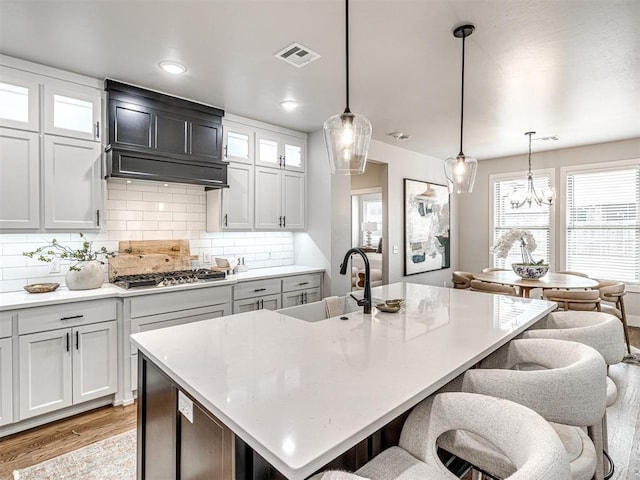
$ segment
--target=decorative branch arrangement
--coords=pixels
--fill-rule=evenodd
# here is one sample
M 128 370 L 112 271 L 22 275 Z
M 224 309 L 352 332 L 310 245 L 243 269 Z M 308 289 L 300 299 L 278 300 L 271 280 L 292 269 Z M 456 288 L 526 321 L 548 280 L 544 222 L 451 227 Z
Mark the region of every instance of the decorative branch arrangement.
M 116 256 L 117 252 L 108 251 L 104 246 L 95 251 L 92 248 L 92 243 L 85 239 L 80 249 L 73 249 L 67 246 L 60 244 L 54 237 L 49 244 L 38 248 L 36 250 L 28 252 L 23 252 L 23 255 L 30 258 L 35 258 L 40 261 L 50 263 L 56 258 L 60 259 L 69 260 L 75 263 L 68 268 L 72 271 L 80 271 L 82 268 L 81 262 L 96 261 L 102 264 L 106 264 L 105 260 Z M 84 239 L 84 235 L 79 233 L 80 238 Z

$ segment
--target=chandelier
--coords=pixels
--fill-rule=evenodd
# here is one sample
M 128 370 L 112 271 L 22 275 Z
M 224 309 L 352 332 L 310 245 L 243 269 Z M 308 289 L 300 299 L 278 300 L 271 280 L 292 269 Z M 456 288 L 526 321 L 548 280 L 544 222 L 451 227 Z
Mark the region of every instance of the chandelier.
M 509 195 L 509 201 L 512 208 L 519 208 L 526 204 L 530 207 L 534 202 L 538 205 L 552 205 L 556 197 L 555 192 L 552 188 L 542 188 L 540 195 L 535 189 L 531 165 L 531 147 L 532 135 L 536 133 L 535 131 L 531 131 L 525 133 L 529 138 L 528 160 L 527 189 L 525 193 L 516 187 L 513 190 Z

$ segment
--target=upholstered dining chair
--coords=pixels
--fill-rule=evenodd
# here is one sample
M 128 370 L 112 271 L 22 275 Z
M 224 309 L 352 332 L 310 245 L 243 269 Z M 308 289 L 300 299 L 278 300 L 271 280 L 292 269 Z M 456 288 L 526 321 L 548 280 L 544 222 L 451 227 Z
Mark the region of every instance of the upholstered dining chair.
M 328 471 L 313 476 L 311 480 L 356 480 L 360 479 L 383 480 L 447 480 L 458 478 L 447 470 L 437 455 L 436 441 L 444 433 L 451 430 L 459 430 L 471 433 L 498 447 L 514 466 L 514 472 L 506 478 L 510 480 L 565 480 L 570 477 L 568 460 L 559 437 L 546 421 L 533 411 L 513 402 L 483 395 L 458 392 L 448 392 L 429 397 L 414 408 L 404 424 L 398 445 L 385 450 L 371 460 L 353 474 L 345 472 Z
M 593 311 L 601 311 L 600 291 L 596 290 L 587 289 L 583 290 L 550 289 L 543 290 L 543 299 L 557 303 L 559 309 L 568 310 Z
M 495 396 L 517 402 L 532 409 L 550 422 L 562 441 L 569 459 L 571 472 L 566 480 L 591 480 L 596 472 L 597 462 L 596 451 L 602 451 L 601 427 L 606 405 L 606 366 L 601 355 L 591 347 L 575 342 L 551 339 L 515 339 L 480 362 L 479 368 L 469 370 L 445 386 L 443 390 L 472 392 Z M 495 477 L 504 478 L 515 472 L 515 467 L 498 449 L 470 433 L 456 431 L 444 433 L 437 442 L 439 446 Z M 583 426 L 591 430 L 596 443 L 582 430 Z M 601 480 L 603 476 L 601 471 L 595 478 Z
M 507 295 L 513 296 L 517 296 L 517 292 L 516 288 L 512 286 L 489 282 L 480 281 L 480 280 L 475 279 L 470 282 L 470 287 L 471 291 L 483 292 L 487 293 Z
M 589 278 L 588 275 L 582 272 L 574 271 L 560 271 L 555 273 L 564 274 L 565 274 L 583 277 L 585 278 Z
M 495 271 L 512 271 L 511 269 L 494 267 L 486 267 L 482 269 L 482 273 L 487 273 Z
M 539 321 L 526 331 L 521 334 L 519 338 L 548 338 L 573 341 L 587 345 L 593 348 L 601 354 L 607 366 L 619 363 L 624 357 L 624 339 L 623 328 L 620 321 L 614 316 L 607 313 L 599 312 L 557 311 L 551 313 Z M 617 387 L 611 378 L 607 376 L 607 408 L 614 404 L 617 398 Z M 606 415 L 606 411 L 602 424 L 602 440 L 604 452 L 608 451 L 608 441 Z M 604 456 L 598 452 L 599 468 L 605 469 Z M 613 464 L 608 469 L 613 472 Z
M 452 274 L 452 281 L 454 289 L 467 289 L 471 287 L 471 282 L 474 278 L 474 274 L 470 272 L 462 271 L 454 271 Z
M 628 328 L 625 308 L 623 298 L 626 292 L 625 282 L 606 280 L 598 280 L 599 282 L 598 289 L 600 293 L 601 305 L 601 311 L 614 315 L 622 322 L 627 350 L 627 353 L 631 353 L 630 348 L 630 344 Z

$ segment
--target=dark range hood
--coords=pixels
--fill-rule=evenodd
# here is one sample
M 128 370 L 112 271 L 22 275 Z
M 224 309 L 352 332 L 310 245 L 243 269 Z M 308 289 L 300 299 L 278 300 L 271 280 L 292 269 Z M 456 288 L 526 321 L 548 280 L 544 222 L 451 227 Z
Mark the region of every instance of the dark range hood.
M 109 142 L 106 152 L 106 177 L 116 177 L 204 185 L 210 188 L 227 188 L 227 162 L 222 161 L 222 124 L 223 110 L 107 79 L 104 86 L 107 91 Z

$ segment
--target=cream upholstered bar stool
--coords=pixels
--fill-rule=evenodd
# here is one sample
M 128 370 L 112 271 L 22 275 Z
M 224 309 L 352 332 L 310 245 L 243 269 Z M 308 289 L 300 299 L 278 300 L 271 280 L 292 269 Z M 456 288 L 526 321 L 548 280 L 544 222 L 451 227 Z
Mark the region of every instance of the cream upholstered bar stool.
M 573 341 L 587 345 L 593 348 L 601 354 L 607 366 L 619 363 L 624 357 L 624 339 L 623 328 L 620 321 L 612 315 L 601 312 L 557 311 L 551 313 L 521 334 L 519 338 L 548 338 Z M 607 376 L 607 407 L 613 405 L 617 398 L 617 387 L 611 378 Z M 602 424 L 602 441 L 604 452 L 608 450 L 606 411 Z M 605 469 L 604 457 L 597 451 L 601 469 Z M 610 464 L 608 469 L 612 474 L 613 468 L 612 460 L 608 460 Z
M 472 392 L 504 398 L 525 405 L 538 413 L 550 423 L 559 435 L 569 459 L 571 472 L 566 480 L 590 480 L 595 476 L 596 480 L 602 480 L 603 473 L 598 474 L 596 452 L 602 449 L 601 427 L 606 405 L 606 366 L 601 355 L 591 347 L 575 342 L 551 339 L 515 339 L 480 362 L 479 368 L 469 370 L 448 384 L 444 389 Z M 497 448 L 471 433 L 456 431 L 444 434 L 438 441 L 439 446 L 470 463 L 482 471 L 499 478 L 506 478 L 514 472 L 515 467 Z M 597 446 L 583 430 L 583 426 L 592 429 Z
M 454 271 L 452 274 L 452 281 L 454 289 L 466 289 L 470 288 L 472 279 L 474 281 L 474 277 L 473 273 L 464 271 Z
M 514 466 L 514 472 L 507 478 L 511 480 L 565 480 L 570 477 L 568 461 L 562 443 L 555 432 L 546 421 L 533 411 L 513 402 L 483 395 L 458 392 L 448 392 L 429 397 L 415 407 L 404 424 L 398 445 L 385 450 L 354 473 L 331 471 L 314 475 L 311 480 L 355 480 L 359 479 L 382 480 L 446 480 L 458 478 L 446 469 L 437 455 L 436 441 L 444 433 L 451 430 L 459 430 L 471 432 L 500 449 Z
M 516 288 L 512 286 L 489 282 L 485 282 L 480 280 L 475 279 L 470 282 L 470 290 L 473 291 L 514 296 L 518 296 Z
M 593 311 L 601 311 L 600 291 L 591 289 L 581 290 L 551 289 L 545 289 L 543 292 L 543 299 L 557 303 L 559 309 L 568 310 Z
M 623 298 L 626 292 L 625 282 L 606 280 L 598 280 L 599 282 L 598 289 L 600 293 L 601 305 L 601 311 L 614 315 L 622 322 L 627 350 L 627 353 L 631 354 L 628 328 L 625 308 Z

